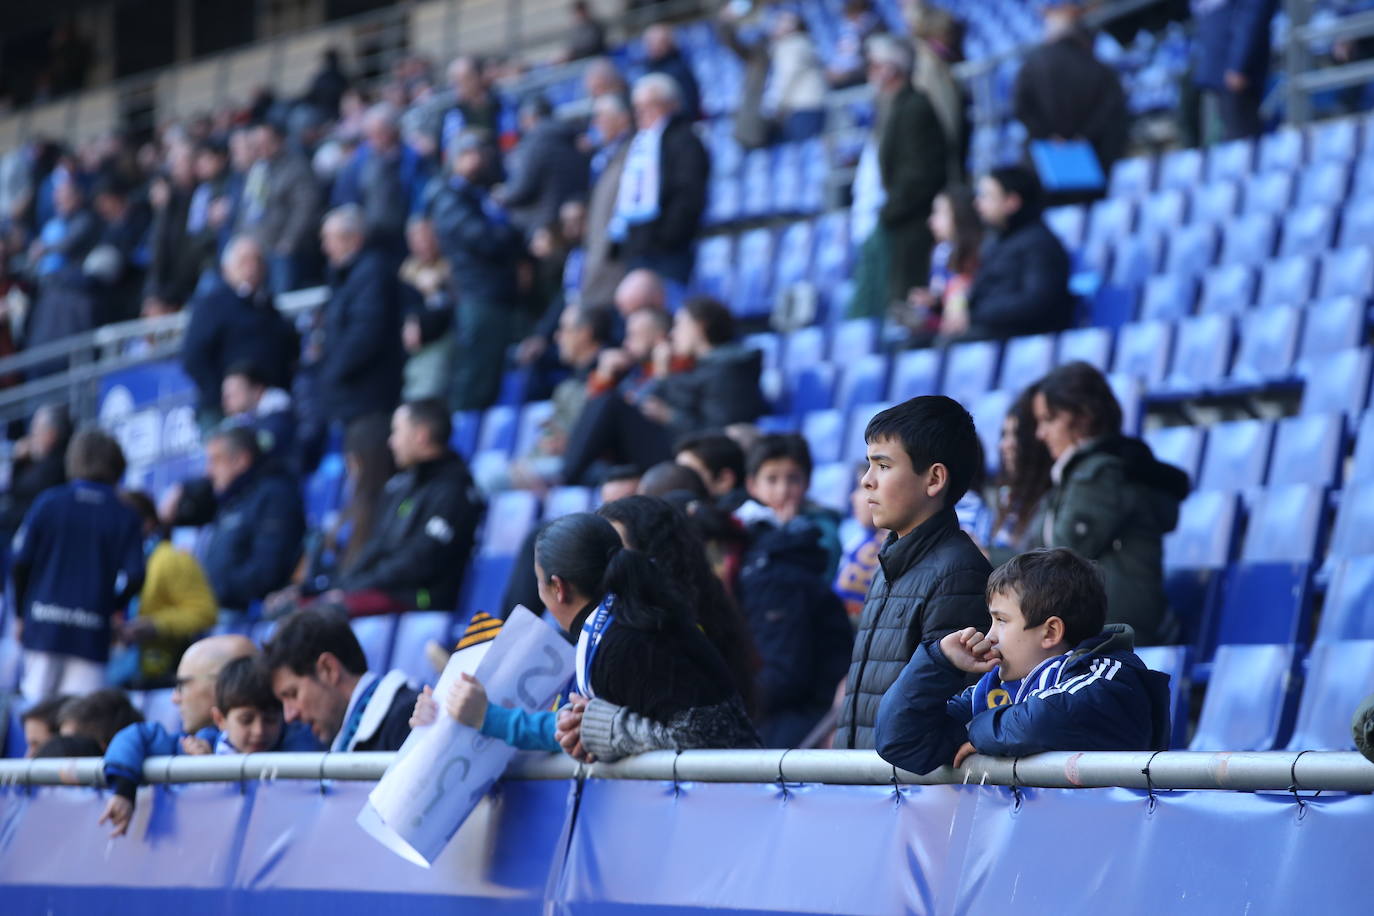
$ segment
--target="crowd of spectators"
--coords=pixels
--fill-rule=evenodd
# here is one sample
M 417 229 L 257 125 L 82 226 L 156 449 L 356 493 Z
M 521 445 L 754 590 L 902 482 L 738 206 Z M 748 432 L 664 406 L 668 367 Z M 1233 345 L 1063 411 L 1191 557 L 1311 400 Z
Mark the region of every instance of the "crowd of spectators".
M 873 749 L 913 769 L 948 762 L 963 738 L 985 747 L 978 703 L 934 745 L 912 749 L 910 708 L 995 667 L 988 606 L 1011 595 L 1020 603 L 991 625 L 1045 628 L 1042 649 L 1015 658 L 1019 678 L 1123 622 L 1145 643 L 1174 635 L 1162 593 L 1161 547 L 1189 481 L 1121 432 L 1121 408 L 1096 370 L 1072 364 L 1031 386 L 1006 418 L 997 481 L 983 488 L 984 457 L 967 410 L 946 398 L 918 398 L 880 414 L 869 426 L 850 519 L 807 502 L 812 456 L 802 436 L 763 434 L 762 354 L 745 344 L 730 303 L 688 294 L 712 165 L 700 132 L 701 90 L 671 28 L 656 24 L 642 35 L 645 72 L 632 79 L 604 56 L 605 34 L 581 4 L 569 58 L 589 58 L 580 120 L 561 119 L 543 97 L 506 98 L 491 62 L 459 57 L 440 80 L 422 60 L 408 60 L 370 97 L 330 58 L 302 98 L 259 97 L 251 107 L 166 125 L 140 148 L 115 135 L 72 152 L 35 142 L 12 154 L 29 164 L 29 186 L 0 218 L 25 321 L 9 323 L 25 346 L 120 318 L 190 311 L 180 361 L 197 389 L 207 473 L 153 499 L 117 491 L 125 461 L 117 443 L 49 408 L 35 415 L 0 516 L 16 535 L 11 565 L 34 727 L 65 734 L 62 715 L 108 723 L 71 732 L 110 747 L 106 773 L 130 803 L 142 755 L 264 748 L 396 749 L 410 726 L 444 712 L 518 746 L 601 760 L 652 747 L 825 745 Z M 838 56 L 824 66 L 794 12 L 724 13 L 718 27 L 746 63 L 747 89 L 733 127 L 746 148 L 817 136 L 827 91 L 866 79 L 875 91 L 876 122 L 857 165 L 850 222 L 858 254 L 851 314 L 886 317 L 898 346 L 923 346 L 1064 329 L 1075 321 L 1067 252 L 1041 219 L 1046 196 L 1032 167 L 1009 164 L 961 185 L 968 133 L 957 83 L 958 22 L 914 3 L 909 37 L 882 33 L 866 0 L 849 0 Z M 600 487 L 601 510 L 561 517 L 529 533 L 505 593 L 549 614 L 572 640 L 598 645 L 561 713 L 514 717 L 489 705 L 475 680 L 450 698 L 416 694 L 401 672 L 369 672 L 349 619 L 457 606 L 489 493 L 514 486 L 542 492 L 560 484 Z M 553 408 L 526 455 L 477 475 L 451 445 L 453 412 L 492 406 L 513 363 Z M 1077 116 L 1088 101 L 1044 96 L 1056 73 L 1093 63 L 1075 18 L 1052 19 L 1050 41 L 1017 92 L 1033 137 L 1086 137 L 1106 162 L 1122 143 Z M 103 712 L 45 705 L 52 696 L 100 697 L 108 684 L 176 687 L 183 719 L 180 737 Z M 343 512 L 307 532 L 300 483 L 333 448 L 348 471 Z M 217 623 L 231 629 L 259 616 L 281 620 L 262 656 L 246 641 L 191 643 Z M 328 288 L 324 306 L 300 323 L 279 313 L 274 296 L 317 283 Z M 1079 592 L 1064 614 L 1037 590 L 1057 576 Z M 193 557 L 168 541 L 171 527 L 200 528 Z M 1091 651 L 1129 657 L 1129 636 L 1115 631 Z M 1154 748 L 1158 735 L 1144 727 L 1112 746 Z M 107 819 L 127 827 L 133 806 L 112 802 Z M 1085 572 L 1070 547 L 1102 569 Z M 1155 690 L 1141 677 L 1145 714 Z

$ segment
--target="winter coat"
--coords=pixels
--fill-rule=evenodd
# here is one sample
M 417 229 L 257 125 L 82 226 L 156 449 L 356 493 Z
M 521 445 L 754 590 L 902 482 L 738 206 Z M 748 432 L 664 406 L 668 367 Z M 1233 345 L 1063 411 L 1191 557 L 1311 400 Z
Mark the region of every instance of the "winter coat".
M 490 206 L 485 192 L 474 184 L 455 178 L 442 188 L 430 204 L 430 212 L 444 257 L 448 260 L 460 309 L 467 302 L 496 306 L 512 304 L 516 298 L 516 266 L 525 246 L 519 232 L 506 216 Z
M 660 164 L 659 213 L 655 220 L 629 226 L 618 254 L 627 264 L 652 263 L 666 256 L 689 256 L 698 235 L 707 203 L 710 158 L 687 118 L 680 115 L 672 119 L 662 134 Z
M 528 233 L 558 222 L 560 207 L 569 200 L 585 197 L 589 183 L 589 164 L 587 158 L 577 147 L 571 129 L 561 122 L 550 119 L 536 125 L 509 156 L 509 179 L 505 186 L 503 202 L 512 212 L 512 220 Z
M 764 747 L 797 747 L 830 708 L 836 687 L 846 673 L 853 646 L 853 633 L 842 603 L 829 586 L 825 575 L 828 557 L 821 544 L 819 528 L 803 517 L 781 528 L 762 522 L 751 526 L 751 543 L 743 559 L 736 590 L 763 664 L 757 676 L 759 734 Z
M 629 137 L 617 141 L 618 146 L 609 157 L 601 174 L 592 188 L 587 209 L 583 270 L 580 288 L 581 303 L 594 307 L 612 303 L 616 289 L 626 272 L 625 264 L 614 251 L 614 246 L 609 236 L 609 224 L 615 211 L 620 183 L 629 147 Z
M 670 424 L 674 433 L 681 435 L 710 428 L 722 428 L 734 423 L 753 421 L 767 411 L 760 387 L 762 357 L 760 352 L 735 342 L 717 347 L 698 360 L 692 369 L 669 375 L 653 384 L 651 394 L 665 401 L 675 412 Z
M 401 337 L 401 315 L 395 267 L 383 253 L 365 248 L 350 264 L 334 270 L 330 298 L 324 308 L 323 323 L 324 334 L 318 371 L 326 417 L 346 423 L 369 413 L 390 413 L 400 398 L 404 359 Z
M 1100 634 L 1083 641 L 1071 651 L 1042 662 L 1020 681 L 1004 684 L 997 668 L 983 676 L 978 684 L 963 690 L 966 674 L 947 660 L 938 643 L 924 643 L 881 702 L 875 734 L 878 754 L 892 765 L 923 775 L 952 762 L 959 747 L 967 740 L 982 754 L 999 757 L 1021 757 L 1048 751 L 1158 751 L 1168 749 L 1170 732 L 1168 675 L 1150 670 L 1134 653 L 1130 628 L 1110 625 Z
M 927 283 L 933 240 L 927 224 L 933 200 L 946 184 L 946 142 L 939 118 L 926 95 L 910 86 L 903 86 L 887 103 L 887 110 L 880 118 L 880 132 L 878 136 L 878 161 L 886 198 L 877 216 L 888 240 L 890 259 L 888 296 L 894 301 L 904 300 L 909 291 Z
M 959 524 L 952 508 L 942 510 L 903 538 L 891 535 L 879 555 L 879 568 L 870 587 L 855 641 L 835 743 L 836 748 L 867 749 L 874 747 L 873 729 L 881 699 L 922 643 L 938 640 L 950 632 L 970 626 L 986 627 L 990 621 L 984 593 L 991 566 Z
M 1074 301 L 1069 291 L 1070 260 L 1062 244 L 1037 215 L 1023 212 L 1015 215 L 1007 229 L 986 241 L 969 296 L 971 325 L 974 335 L 998 339 L 1063 330 L 1071 326 L 1074 318 Z
M 169 733 L 159 722 L 139 722 L 125 727 L 114 735 L 105 753 L 103 767 L 106 783 L 119 795 L 132 800 L 138 787 L 143 781 L 144 764 L 148 757 L 178 755 L 182 753 L 181 742 L 189 735 Z M 278 742 L 272 752 L 309 752 L 323 750 L 308 727 L 301 722 L 285 723 Z M 221 731 L 209 725 L 194 735 L 214 747 L 221 737 Z
M 1097 563 L 1105 578 L 1108 597 L 1108 622 L 1130 624 L 1140 645 L 1153 645 L 1173 636 L 1163 585 L 1163 537 L 1177 525 L 1180 504 L 1190 489 L 1186 473 L 1156 460 L 1145 443 L 1137 439 L 1116 435 L 1086 443 L 1069 460 L 1029 526 L 1033 547 L 1067 547 Z
M 300 554 L 304 528 L 303 511 L 299 489 L 291 479 L 271 473 L 261 464 L 240 475 L 219 498 L 214 520 L 202 561 L 202 565 L 221 608 L 243 612 L 255 601 L 286 585 Z
M 234 365 L 245 363 L 253 366 L 271 387 L 289 389 L 300 346 L 294 329 L 278 312 L 264 291 L 244 297 L 221 281 L 192 303 L 190 319 L 182 342 L 181 367 L 198 388 L 200 408 L 218 413 L 221 403 L 221 387 L 224 376 Z
M 1014 109 L 1016 118 L 1024 124 L 1030 139 L 1086 139 L 1092 146 L 1105 174 L 1126 149 L 1130 120 L 1125 94 L 1116 70 L 1095 58 L 1090 38 L 1074 33 L 1037 47 L 1027 55 L 1018 74 L 1014 89 Z

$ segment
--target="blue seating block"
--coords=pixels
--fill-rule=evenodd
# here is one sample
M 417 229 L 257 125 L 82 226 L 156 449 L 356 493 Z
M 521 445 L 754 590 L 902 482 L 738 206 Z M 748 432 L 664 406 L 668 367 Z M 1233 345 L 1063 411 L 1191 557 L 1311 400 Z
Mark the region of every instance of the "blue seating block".
M 1282 256 L 1301 254 L 1319 255 L 1332 248 L 1336 230 L 1336 211 L 1330 204 L 1316 203 L 1301 208 L 1290 214 L 1284 221 L 1283 236 L 1279 251 Z
M 455 629 L 453 611 L 411 611 L 400 615 L 389 667 L 405 672 L 413 684 L 435 686 L 439 676 L 426 657 L 425 646 L 432 640 L 447 649 L 452 649 L 452 639 Z
M 452 435 L 450 439 L 450 446 L 458 453 L 466 458 L 470 458 L 475 453 L 481 424 L 482 412 L 476 410 L 456 412 L 452 418 Z
M 695 292 L 729 303 L 733 301 L 734 270 L 733 265 L 732 238 L 728 236 L 715 236 L 702 241 L 698 247 L 692 286 Z
M 1319 302 L 1305 310 L 1303 337 L 1299 357 L 1305 359 L 1325 356 L 1359 347 L 1364 341 L 1366 322 L 1366 309 L 1363 301 L 1353 296 L 1343 296 Z
M 1139 157 L 1119 160 L 1113 164 L 1109 181 L 1109 188 L 1111 196 L 1139 196 L 1149 192 L 1152 186 L 1156 161 L 1153 157 Z
M 896 358 L 890 394 L 894 401 L 901 402 L 917 396 L 937 394 L 940 369 L 940 353 L 933 349 L 904 351 Z
M 1240 341 L 1231 377 L 1239 383 L 1256 383 L 1287 378 L 1291 375 L 1296 356 L 1302 321 L 1302 310 L 1296 306 L 1274 306 L 1249 313 L 1241 318 Z
M 351 623 L 351 627 L 363 650 L 370 671 L 385 672 L 390 666 L 398 619 L 397 615 L 378 616 L 355 618 Z
M 514 450 L 516 458 L 530 454 L 539 441 L 545 426 L 553 415 L 554 405 L 551 400 L 528 403 L 520 411 Z
M 1232 219 L 1240 211 L 1241 195 L 1241 183 L 1230 179 L 1200 185 L 1191 192 L 1191 204 L 1190 208 L 1194 221 L 1205 221 L 1215 224 L 1222 224 Z
M 832 408 L 812 411 L 806 414 L 802 423 L 802 432 L 810 448 L 813 465 L 819 465 L 839 461 L 844 453 L 845 413 L 841 410 Z
M 1363 411 L 1367 403 L 1370 383 L 1371 356 L 1370 349 L 1343 350 L 1307 360 L 1299 368 L 1305 382 L 1301 411 L 1305 414 L 1311 413 L 1342 412 L 1352 415 Z
M 1170 719 L 1171 723 L 1170 744 L 1171 749 L 1183 749 L 1186 742 L 1189 721 L 1188 700 L 1189 696 L 1188 661 L 1188 648 L 1184 646 L 1153 646 L 1137 648 L 1136 653 L 1149 669 L 1166 674 L 1170 677 L 1169 691 L 1170 697 Z
M 1163 380 L 1167 372 L 1174 330 L 1171 324 L 1161 321 L 1150 321 L 1124 325 L 1118 333 L 1116 354 L 1112 369 L 1114 374 L 1125 374 L 1139 379 L 1150 385 L 1157 384 Z
M 1353 475 L 1341 494 L 1328 555 L 1333 559 L 1370 555 L 1374 555 L 1374 480 Z
M 783 356 L 782 367 L 787 374 L 794 375 L 807 367 L 816 365 L 825 361 L 825 331 L 822 327 L 814 326 L 796 330 L 785 338 L 786 345 Z
M 1366 247 L 1348 247 L 1322 255 L 1318 298 L 1325 299 L 1348 295 L 1367 301 L 1374 292 L 1374 251 Z M 1368 241 L 1373 235 L 1362 237 L 1358 244 Z M 1374 234 L 1374 220 L 1369 229 Z M 1342 245 L 1352 244 L 1343 240 Z
M 1170 238 L 1164 268 L 1167 273 L 1194 275 L 1200 274 L 1215 263 L 1218 245 L 1218 231 L 1215 225 L 1208 223 L 1195 223 L 1177 228 Z
M 1252 139 L 1244 138 L 1216 144 L 1208 150 L 1206 165 L 1206 180 L 1210 183 L 1231 179 L 1244 179 L 1250 175 L 1255 161 L 1255 143 Z
M 1313 293 L 1316 276 L 1316 260 L 1304 255 L 1291 255 L 1267 262 L 1262 268 L 1257 305 L 1305 305 Z
M 849 497 L 854 485 L 855 477 L 852 462 L 841 461 L 817 465 L 812 474 L 808 498 L 819 504 L 847 514 L 849 509 Z
M 993 340 L 952 345 L 948 350 L 941 392 L 970 408 L 980 395 L 994 387 L 1000 354 L 1000 344 Z
M 1141 303 L 1139 319 L 1143 321 L 1172 321 L 1191 315 L 1197 298 L 1197 281 L 1189 275 L 1170 273 L 1151 277 L 1145 285 Z
M 852 319 L 841 322 L 835 329 L 830 352 L 831 361 L 841 364 L 874 353 L 877 345 L 878 331 L 877 323 L 869 319 Z
M 1204 275 L 1198 312 L 1207 313 L 1238 314 L 1248 310 L 1254 301 L 1257 284 L 1256 272 L 1250 267 L 1242 264 L 1231 264 L 1212 269 Z
M 1179 189 L 1159 191 L 1143 200 L 1139 209 L 1137 232 L 1142 235 L 1166 236 L 1185 223 L 1188 211 L 1188 198 L 1184 191 Z
M 477 444 L 477 451 L 502 451 L 509 455 L 516 444 L 518 408 L 508 405 L 487 408 L 483 418 Z
M 892 402 L 877 402 L 858 406 L 850 411 L 847 429 L 844 439 L 841 462 L 850 467 L 865 459 L 867 454 L 867 445 L 864 434 L 869 422 L 880 412 L 892 406 Z
M 1273 171 L 1293 172 L 1302 166 L 1305 139 L 1301 130 L 1293 127 L 1283 127 L 1261 138 L 1259 144 L 1258 171 L 1265 173 Z
M 574 486 L 564 486 L 551 489 L 544 500 L 543 519 L 550 520 L 575 513 L 589 511 L 593 508 L 594 494 L 590 488 Z
M 486 520 L 479 546 L 480 554 L 494 556 L 500 555 L 511 556 L 517 554 L 526 535 L 537 519 L 539 506 L 537 497 L 532 493 L 525 491 L 506 491 L 491 498 L 486 516 Z
M 1354 750 L 1354 742 L 1350 724 L 1354 709 L 1374 691 L 1374 640 L 1354 640 L 1316 644 L 1309 657 L 1303 690 L 1292 737 L 1288 744 L 1289 751 L 1312 750 L 1345 751 Z
M 1053 231 L 1067 250 L 1073 251 L 1081 246 L 1085 237 L 1086 215 L 1083 206 L 1062 206 L 1045 210 L 1044 219 L 1049 228 Z
M 810 274 L 813 258 L 813 227 L 810 221 L 800 221 L 790 224 L 778 241 L 774 290 L 780 294 L 797 283 L 807 280 Z
M 1186 190 L 1195 187 L 1203 182 L 1204 174 L 1204 160 L 1202 151 L 1195 149 L 1185 149 L 1168 152 L 1160 159 L 1158 188 L 1165 189 L 1178 188 Z
M 1348 163 L 1356 158 L 1359 139 L 1355 119 L 1340 118 L 1312 124 L 1308 128 L 1308 144 L 1311 162 L 1317 163 L 1330 161 Z
M 1254 645 L 1223 645 L 1217 649 L 1197 730 L 1188 749 L 1194 751 L 1265 751 L 1274 749 L 1279 740 L 1286 707 L 1291 703 L 1290 680 L 1294 662 L 1294 648 L 1285 644 L 1258 644 Z
M 771 311 L 773 302 L 772 295 L 773 239 L 770 229 L 762 228 L 749 231 L 740 238 L 733 296 L 729 301 L 734 312 L 743 317 L 759 317 L 768 315 Z
M 1351 464 L 1350 480 L 1354 481 L 1374 479 L 1374 410 L 1361 415 L 1356 433 L 1354 453 Z
M 1143 438 L 1158 460 L 1179 468 L 1187 473 L 1191 481 L 1196 481 L 1201 463 L 1205 434 L 1201 426 L 1181 426 L 1161 427 L 1146 432 Z
M 1258 265 L 1274 255 L 1277 237 L 1277 218 L 1271 215 L 1252 214 L 1232 222 L 1225 227 L 1218 264 L 1240 263 Z
M 1043 334 L 1010 339 L 1006 344 L 996 388 L 1018 392 L 1035 383 L 1053 368 L 1056 340 L 1053 334 Z
M 1201 392 L 1220 381 L 1226 376 L 1230 363 L 1235 321 L 1229 314 L 1207 314 L 1181 320 L 1177 327 L 1177 340 L 1170 374 L 1166 380 L 1166 387 L 1176 392 Z
M 863 356 L 851 357 L 843 361 L 835 404 L 841 410 L 848 410 L 859 404 L 881 400 L 886 395 L 888 370 L 888 358 L 874 353 Z
M 1315 639 L 1317 643 L 1374 639 L 1374 554 L 1341 559 L 1334 563 Z
M 1057 364 L 1062 365 L 1069 362 L 1080 361 L 1088 363 L 1101 371 L 1107 371 L 1112 356 L 1113 337 L 1110 328 L 1092 327 L 1066 331 L 1059 334 L 1057 350 Z
M 1348 162 L 1336 160 L 1330 160 L 1312 165 L 1300 174 L 1295 203 L 1299 206 L 1319 204 L 1336 211 L 1344 204 L 1350 191 L 1351 177 L 1351 168 Z
M 1308 484 L 1323 487 L 1333 486 L 1338 481 L 1344 443 L 1344 420 L 1339 414 L 1312 414 L 1307 416 L 1291 417 L 1278 421 L 1269 476 L 1269 484 Z
M 1272 171 L 1255 176 L 1248 181 L 1244 193 L 1244 205 L 1241 211 L 1242 216 L 1265 214 L 1283 214 L 1292 203 L 1294 184 L 1293 174 L 1281 171 Z
M 1241 420 L 1213 425 L 1208 432 L 1206 454 L 1197 480 L 1200 489 L 1242 490 L 1261 486 L 1265 481 L 1274 432 L 1273 424 L 1263 420 Z
M 1109 197 L 1098 202 L 1092 206 L 1086 238 L 1087 241 L 1115 241 L 1129 236 L 1134 223 L 1135 205 L 1130 199 Z

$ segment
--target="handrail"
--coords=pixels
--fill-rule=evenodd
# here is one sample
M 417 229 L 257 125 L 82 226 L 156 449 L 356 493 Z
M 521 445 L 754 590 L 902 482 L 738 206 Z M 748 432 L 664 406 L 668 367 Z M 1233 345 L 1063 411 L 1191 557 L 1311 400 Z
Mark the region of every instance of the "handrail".
M 960 769 L 944 767 L 924 776 L 897 769 L 870 751 L 806 750 L 713 750 L 684 752 L 656 751 L 614 763 L 583 767 L 564 755 L 530 755 L 517 759 L 505 776 L 510 779 L 557 780 L 584 776 L 600 779 L 750 783 L 819 783 L 853 785 L 950 785 L 965 784 L 1051 788 L 1096 788 L 1117 787 L 1152 790 L 1327 791 L 1365 793 L 1374 791 L 1374 765 L 1355 752 L 1160 752 L 1054 752 L 1014 760 L 973 755 Z M 379 779 L 396 755 L 384 752 L 361 753 L 311 753 L 154 757 L 144 763 L 146 783 L 186 783 L 284 779 L 373 781 Z M 0 760 L 0 785 L 103 785 L 102 762 L 99 758 Z

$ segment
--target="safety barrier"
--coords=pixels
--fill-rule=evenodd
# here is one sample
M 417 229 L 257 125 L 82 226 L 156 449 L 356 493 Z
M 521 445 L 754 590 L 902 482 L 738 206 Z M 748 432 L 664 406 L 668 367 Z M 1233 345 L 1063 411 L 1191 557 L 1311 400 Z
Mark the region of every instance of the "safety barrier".
M 96 760 L 0 762 L 0 913 L 152 914 L 180 908 L 251 916 L 327 911 L 340 915 L 401 911 L 413 916 L 461 911 L 515 913 L 984 913 L 1337 913 L 1365 911 L 1364 855 L 1374 802 L 1370 795 L 1311 795 L 1311 789 L 1361 793 L 1374 789 L 1374 767 L 1355 754 L 1048 754 L 1016 761 L 974 757 L 964 768 L 918 777 L 894 769 L 867 751 L 659 753 L 582 769 L 563 757 L 523 759 L 478 807 L 431 869 L 420 869 L 385 851 L 353 822 L 389 754 L 155 758 L 144 768 L 148 780 L 205 783 L 145 787 L 128 837 L 112 841 L 96 822 L 105 803 Z M 1056 788 L 1114 783 L 1126 788 Z

